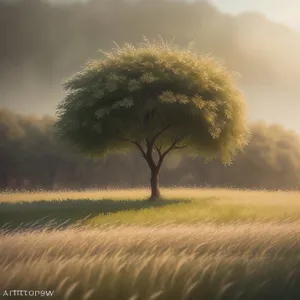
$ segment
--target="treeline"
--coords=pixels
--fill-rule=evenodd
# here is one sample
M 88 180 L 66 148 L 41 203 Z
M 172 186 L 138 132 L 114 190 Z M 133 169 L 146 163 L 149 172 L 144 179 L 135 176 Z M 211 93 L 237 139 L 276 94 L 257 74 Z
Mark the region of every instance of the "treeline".
M 148 186 L 149 177 L 148 169 L 139 153 L 113 154 L 105 159 L 94 160 L 85 158 L 68 146 L 54 139 L 52 130 L 55 119 L 47 116 L 40 118 L 29 116 L 20 115 L 5 109 L 0 109 L 0 189 L 45 189 L 49 190 L 63 188 L 77 189 L 86 188 L 114 188 L 119 187 L 128 188 L 144 186 Z M 232 166 L 226 167 L 216 160 L 206 164 L 201 158 L 193 158 L 184 153 L 170 157 L 162 171 L 160 180 L 162 186 L 190 186 L 194 187 L 211 186 L 246 188 L 286 189 L 297 189 L 300 184 L 300 137 L 278 125 L 268 125 L 264 123 L 257 123 L 252 125 L 252 139 L 244 152 L 237 155 Z

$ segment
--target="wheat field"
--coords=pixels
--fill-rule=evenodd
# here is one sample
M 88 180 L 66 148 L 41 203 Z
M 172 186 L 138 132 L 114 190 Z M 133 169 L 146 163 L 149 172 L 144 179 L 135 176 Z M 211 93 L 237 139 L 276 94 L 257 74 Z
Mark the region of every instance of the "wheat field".
M 0 297 L 12 290 L 43 290 L 54 291 L 51 299 L 120 300 L 180 300 L 231 300 L 235 299 L 248 300 L 300 300 L 300 193 L 296 192 L 241 191 L 235 190 L 208 189 L 198 190 L 186 189 L 168 190 L 163 190 L 166 200 L 154 205 L 144 201 L 148 194 L 147 190 L 85 191 L 78 192 L 64 191 L 53 193 L 38 192 L 32 193 L 0 193 L 0 215 L 18 226 L 9 227 L 9 222 L 2 223 L 0 235 Z M 60 216 L 56 222 L 64 221 L 68 217 L 76 222 L 64 222 L 68 226 L 59 227 L 36 221 L 40 215 L 50 210 L 50 219 L 56 214 Z M 29 220 L 31 225 L 27 228 L 25 222 L 19 223 L 25 214 L 24 220 Z M 96 209 L 96 214 L 86 217 L 85 213 Z M 34 299 L 24 296 L 19 299 Z M 46 297 L 33 297 L 38 300 Z

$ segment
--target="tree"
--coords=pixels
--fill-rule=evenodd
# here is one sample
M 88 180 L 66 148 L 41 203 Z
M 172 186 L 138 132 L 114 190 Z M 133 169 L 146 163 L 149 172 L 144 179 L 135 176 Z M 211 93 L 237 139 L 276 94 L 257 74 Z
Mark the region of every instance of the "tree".
M 230 74 L 209 56 L 199 56 L 191 48 L 181 50 L 164 42 L 157 44 L 146 41 L 137 47 L 129 44 L 117 48 L 110 53 L 105 53 L 105 58 L 101 60 L 90 60 L 85 68 L 67 81 L 64 86 L 69 93 L 57 107 L 58 118 L 55 127 L 58 138 L 68 141 L 76 146 L 84 153 L 91 156 L 102 156 L 114 151 L 124 151 L 136 147 L 146 161 L 151 171 L 151 201 L 160 198 L 158 179 L 159 172 L 166 156 L 173 151 L 187 148 L 191 154 L 198 154 L 208 159 L 219 158 L 225 163 L 230 163 L 233 155 L 247 144 L 249 133 L 245 120 L 245 107 L 240 93 L 235 87 Z

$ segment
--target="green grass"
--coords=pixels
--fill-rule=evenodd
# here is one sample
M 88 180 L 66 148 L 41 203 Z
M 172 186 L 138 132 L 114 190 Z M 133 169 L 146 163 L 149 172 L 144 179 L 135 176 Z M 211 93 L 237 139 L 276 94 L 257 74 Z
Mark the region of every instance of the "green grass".
M 200 199 L 196 200 L 192 200 L 189 202 L 183 202 L 176 204 L 168 205 L 158 208 L 147 208 L 137 211 L 132 211 L 132 210 L 114 213 L 105 214 L 101 214 L 84 222 L 86 224 L 96 225 L 107 224 L 144 224 L 153 225 L 164 222 L 180 224 L 214 223 L 249 222 L 259 221 L 260 222 L 292 222 L 300 220 L 300 208 L 291 207 L 269 206 L 244 205 L 232 204 L 222 204 L 216 198 Z
M 300 192 L 239 191 L 235 190 L 207 189 L 203 190 L 181 189 L 168 190 L 164 189 L 165 200 L 154 203 L 145 201 L 148 190 L 83 191 L 79 192 L 35 193 L 0 193 L 0 294 L 6 290 L 53 290 L 54 294 L 50 299 L 59 300 L 180 300 L 300 300 Z M 21 231 L 28 226 L 31 230 Z
M 92 191 L 45 193 L 41 192 L 33 193 L 0 193 L 0 227 L 3 226 L 12 228 L 30 226 L 52 226 L 63 223 L 64 226 L 82 223 L 86 225 L 119 224 L 143 224 L 153 225 L 159 223 L 191 224 L 207 222 L 221 223 L 240 222 L 292 222 L 300 220 L 300 193 L 294 192 L 241 191 L 235 190 L 215 190 L 211 189 L 203 190 L 177 189 L 173 190 L 163 190 L 166 200 L 155 202 L 149 202 L 145 200 L 148 194 L 147 190 Z
M 126 199 L 113 200 L 109 199 L 98 200 L 80 199 L 68 199 L 61 201 L 40 201 L 28 202 L 0 203 L 0 226 L 10 227 L 11 229 L 19 227 L 50 226 L 56 226 L 63 223 L 64 226 L 72 225 L 80 223 L 84 223 L 86 224 L 94 217 L 102 218 L 107 215 L 113 216 L 114 214 L 118 219 L 118 214 L 126 214 L 128 211 L 134 214 L 140 211 L 152 210 L 156 211 L 165 206 L 172 206 L 178 203 L 189 203 L 189 200 L 171 200 L 152 202 L 142 200 Z

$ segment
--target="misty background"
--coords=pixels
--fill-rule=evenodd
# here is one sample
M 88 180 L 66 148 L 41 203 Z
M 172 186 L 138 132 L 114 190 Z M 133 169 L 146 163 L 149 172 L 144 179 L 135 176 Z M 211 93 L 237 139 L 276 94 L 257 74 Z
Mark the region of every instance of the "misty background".
M 114 47 L 113 40 L 119 44 L 126 42 L 141 42 L 143 34 L 150 39 L 155 38 L 160 34 L 166 41 L 175 38 L 174 43 L 185 46 L 193 40 L 198 51 L 208 53 L 225 62 L 227 68 L 242 75 L 237 80 L 247 100 L 251 120 L 259 119 L 283 124 L 288 128 L 300 131 L 300 124 L 298 120 L 298 113 L 300 106 L 298 88 L 300 81 L 300 32 L 290 26 L 268 20 L 261 12 L 267 12 L 271 19 L 278 20 L 278 11 L 282 11 L 284 17 L 287 9 L 298 15 L 300 20 L 300 1 L 257 1 L 253 0 L 235 1 L 225 0 L 197 1 L 131 0 L 51 1 L 33 0 L 13 1 L 1 0 L 0 8 L 0 106 L 22 113 L 54 114 L 57 102 L 64 96 L 61 85 L 64 80 L 83 66 L 87 59 L 99 56 L 98 49 L 109 50 Z M 258 13 L 252 12 L 242 13 L 246 9 L 256 9 Z
M 134 187 L 148 185 L 149 176 L 147 167 L 137 153 L 114 155 L 96 162 L 83 157 L 73 149 L 66 148 L 54 139 L 51 132 L 57 103 L 63 99 L 62 83 L 81 68 L 89 58 L 101 57 L 99 50 L 109 51 L 116 43 L 121 45 L 125 42 L 137 43 L 142 41 L 143 35 L 150 39 L 157 39 L 160 34 L 163 39 L 185 47 L 192 41 L 199 52 L 209 53 L 224 63 L 229 70 L 239 73 L 236 80 L 247 101 L 253 137 L 248 147 L 235 158 L 233 166 L 226 168 L 216 161 L 206 165 L 201 158 L 190 158 L 184 154 L 171 157 L 162 171 L 161 182 L 164 186 L 184 185 L 193 186 L 206 185 L 243 188 L 298 189 L 300 185 L 300 124 L 299 120 L 300 50 L 300 0 L 211 0 L 207 1 L 161 0 L 94 0 L 86 1 L 0 0 L 0 189 L 15 188 L 38 188 L 49 189 L 65 187 L 74 188 L 101 187 Z

